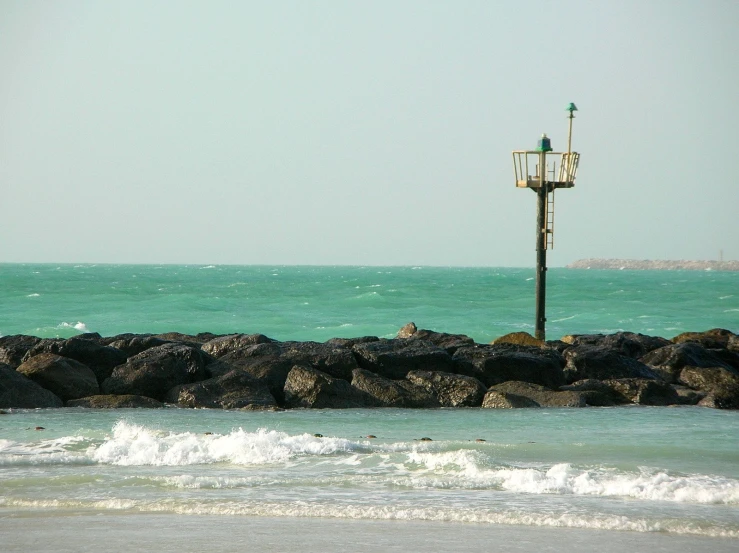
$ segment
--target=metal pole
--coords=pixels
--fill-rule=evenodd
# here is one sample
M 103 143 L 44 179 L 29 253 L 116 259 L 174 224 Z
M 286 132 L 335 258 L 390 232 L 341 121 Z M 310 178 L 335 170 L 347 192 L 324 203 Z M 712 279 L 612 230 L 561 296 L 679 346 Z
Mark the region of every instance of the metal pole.
M 545 321 L 546 271 L 546 237 L 545 233 L 546 225 L 546 204 L 547 196 L 546 173 L 546 151 L 540 151 L 539 170 L 540 184 L 538 192 L 538 198 L 536 244 L 537 259 L 536 274 L 536 312 L 535 335 L 537 339 L 545 340 Z

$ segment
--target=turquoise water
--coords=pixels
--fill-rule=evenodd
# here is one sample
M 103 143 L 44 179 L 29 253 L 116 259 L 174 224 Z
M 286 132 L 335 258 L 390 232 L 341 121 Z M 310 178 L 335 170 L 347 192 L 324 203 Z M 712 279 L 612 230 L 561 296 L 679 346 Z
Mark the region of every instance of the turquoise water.
M 160 410 L 14 410 L 0 418 L 0 527 L 9 528 L 31 518 L 48 528 L 48 516 L 129 515 L 155 525 L 154 516 L 207 516 L 210 526 L 226 529 L 230 519 L 259 520 L 277 530 L 277 520 L 337 521 L 424 523 L 434 533 L 444 524 L 591 532 L 609 552 L 628 534 L 700 537 L 707 551 L 739 540 L 739 412 L 688 407 L 672 408 L 621 407 L 615 408 L 507 410 L 461 409 L 413 410 L 301 410 L 274 412 L 168 409 Z M 263 333 L 278 340 L 311 340 L 368 335 L 391 337 L 409 320 L 424 328 L 467 335 L 482 343 L 513 330 L 533 330 L 534 273 L 532 269 L 400 267 L 295 267 L 64 265 L 0 265 L 0 335 L 22 334 L 66 337 L 89 331 L 108 336 L 124 332 Z M 551 269 L 548 276 L 548 338 L 574 333 L 629 331 L 671 337 L 681 332 L 722 327 L 739 333 L 739 273 L 607 271 Z M 417 528 L 402 541 L 403 550 L 413 550 L 423 531 Z M 5 543 L 12 552 L 30 548 L 23 535 Z M 671 544 L 674 552 L 696 551 L 695 541 Z M 232 550 L 228 538 L 213 539 L 213 551 Z M 83 523 L 79 536 L 94 545 L 92 525 Z M 563 533 L 556 538 L 566 549 L 574 535 Z M 539 538 L 532 550 L 541 550 L 552 540 Z
M 412 320 L 420 328 L 468 335 L 481 343 L 515 330 L 533 331 L 534 307 L 534 269 L 498 268 L 227 266 L 84 265 L 1 264 L 0 269 L 0 335 L 25 334 L 47 337 L 68 337 L 88 330 L 107 336 L 125 332 L 152 333 L 169 332 L 262 333 L 279 340 L 317 340 L 368 335 L 392 337 L 402 325 Z M 668 337 L 684 332 L 720 327 L 739 332 L 739 272 L 574 270 L 561 268 L 548 271 L 547 308 L 547 338 L 556 338 L 569 333 L 606 333 L 624 330 Z

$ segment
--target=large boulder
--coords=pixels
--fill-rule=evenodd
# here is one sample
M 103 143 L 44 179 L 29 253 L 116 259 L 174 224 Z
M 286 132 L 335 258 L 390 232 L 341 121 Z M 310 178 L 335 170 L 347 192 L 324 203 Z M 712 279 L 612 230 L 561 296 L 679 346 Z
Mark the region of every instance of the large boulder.
M 431 343 L 445 350 L 451 355 L 460 347 L 474 345 L 474 340 L 468 336 L 460 334 L 454 334 L 442 333 L 424 329 L 417 329 L 406 339 L 415 340 L 419 340 Z M 406 327 L 403 327 L 398 335 L 400 337 Z
M 396 381 L 388 379 L 364 369 L 359 368 L 354 370 L 351 385 L 374 398 L 378 406 L 387 407 L 410 408 L 431 408 L 440 407 L 439 400 L 431 393 L 421 386 L 417 386 L 406 380 Z
M 568 383 L 586 379 L 596 379 L 601 380 L 627 378 L 635 378 L 658 379 L 659 375 L 643 363 L 633 358 L 622 355 L 600 346 L 581 345 L 569 348 L 563 353 L 566 361 L 565 373 Z
M 492 386 L 483 399 L 482 407 L 488 408 L 523 407 L 586 407 L 586 401 L 581 393 L 573 391 L 555 391 L 545 387 L 527 382 L 512 381 Z
M 682 333 L 672 338 L 673 343 L 695 342 L 701 344 L 704 348 L 711 349 L 723 349 L 727 348 L 730 340 L 738 335 L 728 330 L 719 328 L 715 328 L 710 330 L 702 332 L 688 332 Z
M 258 380 L 247 372 L 243 370 L 234 370 L 224 375 L 192 384 L 187 384 L 178 386 L 169 391 L 166 398 L 167 402 L 176 403 L 180 406 L 194 408 L 212 408 L 235 409 L 249 407 L 276 407 L 275 399 L 264 382 Z
M 352 387 L 350 383 L 345 380 L 335 378 L 311 367 L 295 365 L 291 370 L 285 383 L 284 394 L 286 404 L 290 407 L 317 408 L 343 408 L 374 407 L 379 404 L 368 394 L 356 388 Z
M 607 379 L 603 382 L 626 399 L 630 403 L 641 405 L 660 406 L 675 405 L 684 403 L 679 396 L 673 386 L 665 382 L 650 379 L 634 378 Z
M 124 394 L 141 395 L 163 401 L 168 391 L 177 385 L 197 382 L 211 377 L 206 367 L 213 359 L 198 349 L 183 344 L 168 343 L 161 346 L 151 348 L 129 359 L 126 363 L 115 368 L 111 376 L 103 382 L 102 388 L 103 394 Z
M 216 358 L 220 358 L 229 353 L 236 350 L 241 350 L 254 345 L 273 342 L 275 341 L 261 334 L 234 334 L 215 338 L 203 344 L 201 349 Z
M 329 344 L 312 342 L 283 342 L 281 357 L 290 361 L 295 365 L 310 366 L 318 370 L 340 379 L 351 381 L 354 369 L 358 368 L 357 360 L 350 349 Z
M 0 337 L 0 363 L 4 363 L 16 369 L 23 361 L 24 357 L 29 350 L 42 340 L 40 338 L 31 336 L 19 335 L 13 335 Z
M 695 367 L 687 366 L 680 371 L 678 378 L 679 383 L 707 394 L 708 399 L 702 404 L 725 409 L 739 409 L 739 373 L 724 367 Z
M 497 338 L 489 342 L 493 345 L 502 344 L 507 344 L 538 347 L 543 347 L 547 344 L 545 341 L 537 338 L 526 332 L 521 331 L 519 332 L 513 332 Z
M 488 387 L 508 381 L 524 381 L 542 385 L 551 388 L 556 388 L 565 383 L 563 369 L 564 361 L 561 354 L 555 350 L 529 346 L 520 346 L 509 344 L 499 344 L 495 345 L 478 345 L 458 348 L 455 352 L 453 358 L 455 365 L 454 372 L 477 378 Z
M 327 345 L 334 347 L 340 347 L 352 350 L 355 344 L 374 342 L 380 341 L 380 338 L 373 336 L 362 336 L 364 337 L 350 338 L 332 338 L 323 343 Z
M 25 361 L 42 353 L 51 353 L 77 361 L 87 366 L 96 376 L 99 384 L 111 375 L 113 368 L 126 362 L 126 355 L 116 348 L 102 345 L 94 340 L 76 337 L 63 340 L 53 339 L 44 339 L 28 350 L 24 358 Z
M 503 392 L 490 389 L 483 398 L 482 408 L 500 409 L 521 408 L 536 408 L 540 407 L 538 403 L 527 397 L 514 394 L 510 394 Z
M 262 343 L 231 351 L 218 359 L 218 361 L 231 369 L 222 373 L 222 375 L 235 369 L 244 370 L 260 381 L 264 383 L 281 406 L 284 402 L 284 386 L 288 375 L 294 364 L 289 359 L 282 357 L 283 349 L 282 345 L 278 343 Z M 221 376 L 215 374 L 212 376 Z
M 432 343 L 424 340 L 412 339 L 396 339 L 390 340 L 385 339 L 377 341 L 355 344 L 352 349 L 360 367 L 390 379 L 395 380 L 404 379 L 411 370 L 424 370 L 448 372 L 453 372 L 454 363 L 448 352 Z
M 113 337 L 115 339 L 106 339 L 107 345 L 115 348 L 122 352 L 128 358 L 132 357 L 149 349 L 169 343 L 169 342 L 151 335 L 146 335 L 124 334 Z
M 563 337 L 562 341 L 573 346 L 595 346 L 612 351 L 621 355 L 637 359 L 649 352 L 659 348 L 670 344 L 670 341 L 660 337 L 656 337 L 630 332 L 619 332 L 612 334 L 572 335 Z
M 161 408 L 165 406 L 162 403 L 149 397 L 134 395 L 96 395 L 73 400 L 65 402 L 67 407 L 75 407 L 105 409 L 134 408 Z
M 96 376 L 90 368 L 75 360 L 49 353 L 41 353 L 30 358 L 18 367 L 17 371 L 53 393 L 64 401 L 70 400 L 97 394 L 101 391 Z
M 191 347 L 198 348 L 207 342 L 220 336 L 212 333 L 199 333 L 196 335 L 192 335 L 175 332 L 169 332 L 153 335 L 156 337 L 168 342 L 178 343 L 187 345 Z
M 630 403 L 630 401 L 620 393 L 603 381 L 594 379 L 584 379 L 559 388 L 563 391 L 572 391 L 580 393 L 588 406 L 607 407 L 621 405 Z
M 641 362 L 647 365 L 654 371 L 659 374 L 662 379 L 668 382 L 675 383 L 682 369 L 687 366 L 707 368 L 712 367 L 723 367 L 729 369 L 733 368 L 712 351 L 705 348 L 697 342 L 688 341 L 676 344 L 671 344 L 650 352 L 641 358 Z
M 486 386 L 480 381 L 473 377 L 436 371 L 410 371 L 406 377 L 408 381 L 435 396 L 443 407 L 476 407 L 480 406 L 487 390 Z
M 0 362 L 0 408 L 26 408 L 30 409 L 43 408 L 55 408 L 64 406 L 62 399 L 17 371 L 9 365 Z

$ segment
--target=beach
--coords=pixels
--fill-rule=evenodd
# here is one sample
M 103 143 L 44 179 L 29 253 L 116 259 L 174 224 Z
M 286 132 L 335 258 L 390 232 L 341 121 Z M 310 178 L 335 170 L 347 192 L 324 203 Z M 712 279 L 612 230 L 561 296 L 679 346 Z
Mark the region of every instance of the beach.
M 737 540 L 728 539 L 667 535 L 658 533 L 614 532 L 560 528 L 546 528 L 447 523 L 280 518 L 157 515 L 112 515 L 101 513 L 61 515 L 10 516 L 0 514 L 0 533 L 3 537 L 3 550 L 9 553 L 97 553 L 103 545 L 107 550 L 150 551 L 166 553 L 259 551 L 263 553 L 366 553 L 382 551 L 403 553 L 412 551 L 474 553 L 493 550 L 515 553 L 541 553 L 566 551 L 570 553 L 620 553 L 624 551 L 648 551 L 654 553 L 735 553 Z

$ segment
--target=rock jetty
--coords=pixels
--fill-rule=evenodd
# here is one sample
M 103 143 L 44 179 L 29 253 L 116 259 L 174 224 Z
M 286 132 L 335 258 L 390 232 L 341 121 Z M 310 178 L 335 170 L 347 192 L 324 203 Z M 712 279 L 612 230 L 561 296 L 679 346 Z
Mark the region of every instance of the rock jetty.
M 739 271 L 739 261 L 702 261 L 680 260 L 645 260 L 623 259 L 604 259 L 590 258 L 576 261 L 566 266 L 566 268 L 577 269 L 613 269 L 618 270 L 622 269 L 633 270 L 693 270 L 716 271 Z
M 460 407 L 505 408 L 575 407 L 627 405 L 695 405 L 723 409 L 739 409 L 739 336 L 724 328 L 681 334 L 670 339 L 626 332 L 607 335 L 570 335 L 554 341 L 540 341 L 525 333 L 512 333 L 483 345 L 466 336 L 419 329 L 410 322 L 392 340 L 370 336 L 351 339 L 337 338 L 323 342 L 280 342 L 260 334 L 124 334 L 105 338 L 94 332 L 67 339 L 45 339 L 20 335 L 0 337 L 0 409 L 73 407 L 116 408 L 177 406 L 186 408 L 260 409 L 388 407 L 419 408 Z

